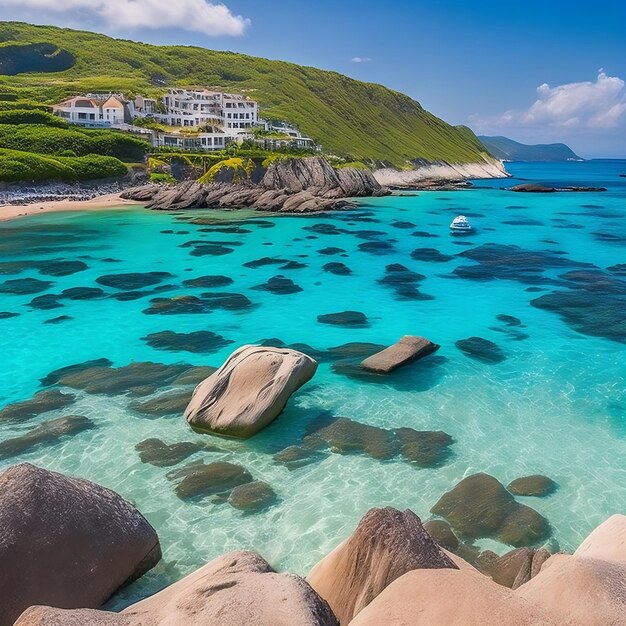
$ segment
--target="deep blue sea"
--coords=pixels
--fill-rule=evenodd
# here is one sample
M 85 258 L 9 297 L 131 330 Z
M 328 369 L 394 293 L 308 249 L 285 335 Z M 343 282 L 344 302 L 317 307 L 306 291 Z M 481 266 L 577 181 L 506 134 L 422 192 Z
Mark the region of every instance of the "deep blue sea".
M 28 399 L 43 388 L 39 380 L 55 369 L 93 359 L 108 358 L 116 367 L 143 361 L 219 366 L 236 346 L 276 338 L 287 344 L 305 343 L 320 351 L 349 342 L 391 343 L 405 334 L 423 335 L 442 346 L 436 354 L 381 381 L 356 379 L 333 370 L 331 361 L 322 361 L 314 379 L 294 395 L 279 420 L 246 443 L 218 439 L 218 450 L 202 450 L 182 463 L 224 459 L 245 466 L 255 477 L 272 485 L 280 499 L 277 505 L 257 515 L 245 515 L 226 504 L 181 501 L 176 495 L 168 469 L 141 462 L 135 444 L 154 436 L 167 443 L 215 440 L 192 432 L 181 415 L 149 418 L 130 407 L 137 397 L 61 389 L 77 396 L 75 404 L 24 420 L 0 420 L 0 440 L 17 437 L 52 419 L 69 414 L 90 418 L 93 428 L 1 460 L 0 468 L 22 460 L 96 481 L 132 500 L 159 532 L 165 561 L 111 604 L 118 607 L 188 573 L 219 554 L 240 547 L 256 549 L 276 567 L 303 574 L 349 533 L 370 506 L 410 507 L 425 520 L 439 496 L 468 474 L 487 471 L 505 484 L 522 475 L 542 473 L 557 481 L 559 489 L 548 498 L 519 498 L 548 517 L 553 529 L 552 547 L 570 550 L 609 514 L 624 510 L 626 487 L 626 182 L 626 161 L 591 161 L 559 164 L 507 163 L 515 179 L 479 181 L 468 191 L 431 192 L 364 200 L 358 210 L 321 216 L 287 217 L 245 212 L 150 212 L 142 209 L 41 215 L 0 224 L 0 311 L 19 315 L 0 319 L 0 406 Z M 454 437 L 453 454 L 439 468 L 419 469 L 399 459 L 380 461 L 363 454 L 326 454 L 313 463 L 292 471 L 274 461 L 273 453 L 300 440 L 307 424 L 323 412 L 386 428 L 408 426 L 418 430 L 442 430 Z M 237 309 L 208 306 L 199 314 L 171 305 L 168 314 L 154 312 L 153 298 L 200 297 L 208 292 L 246 295 L 252 305 Z M 168 330 L 178 333 L 210 331 L 224 338 L 203 353 L 152 348 L 143 337 Z M 560 185 L 605 186 L 607 192 L 524 194 L 503 190 L 519 180 Z M 357 310 L 368 317 L 368 326 L 346 328 L 318 323 L 318 314 Z M 496 343 L 497 353 L 468 356 L 454 343 L 475 336 Z M 302 290 L 287 295 L 256 288 L 278 274 L 290 278 Z M 152 273 L 153 285 L 118 285 L 100 277 L 127 273 Z M 457 214 L 466 214 L 477 229 L 471 237 L 451 237 L 448 223 Z M 183 281 L 209 275 L 228 276 L 233 284 L 216 288 L 185 285 Z M 407 281 L 383 280 L 395 263 L 407 267 Z M 323 266 L 342 262 L 352 273 L 336 275 Z M 487 539 L 478 544 L 501 553 L 510 548 Z M 142 401 L 171 387 L 141 389 Z M 244 265 L 269 256 L 275 263 Z M 66 266 L 56 262 L 78 260 L 84 265 Z

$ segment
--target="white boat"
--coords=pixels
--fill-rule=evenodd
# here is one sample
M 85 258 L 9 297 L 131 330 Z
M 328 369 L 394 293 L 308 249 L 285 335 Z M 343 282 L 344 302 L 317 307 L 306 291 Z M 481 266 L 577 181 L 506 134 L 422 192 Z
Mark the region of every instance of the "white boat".
M 471 232 L 473 229 L 468 219 L 464 215 L 456 216 L 450 225 L 450 230 L 454 232 Z

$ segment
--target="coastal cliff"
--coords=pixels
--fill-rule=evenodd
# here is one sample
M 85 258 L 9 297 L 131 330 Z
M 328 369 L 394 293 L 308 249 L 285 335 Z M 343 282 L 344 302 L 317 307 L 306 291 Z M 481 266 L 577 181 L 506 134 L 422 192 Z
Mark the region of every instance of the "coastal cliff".
M 238 182 L 215 182 L 207 184 L 196 181 L 186 181 L 172 186 L 146 185 L 128 190 L 120 195 L 124 199 L 146 202 L 147 208 L 158 210 L 196 208 L 237 208 L 248 207 L 261 211 L 274 211 L 292 213 L 304 213 L 347 208 L 355 206 L 348 198 L 386 195 L 390 192 L 377 181 L 371 172 L 354 168 L 334 169 L 322 156 L 303 159 L 284 159 L 276 161 L 269 166 L 260 183 L 256 184 L 249 180 Z
M 374 176 L 379 184 L 391 188 L 409 189 L 438 187 L 445 184 L 456 184 L 470 179 L 493 178 L 505 178 L 509 176 L 502 162 L 496 159 L 485 156 L 483 160 L 472 163 L 425 162 L 416 165 L 413 169 L 405 170 L 400 170 L 393 168 L 383 168 L 375 171 Z

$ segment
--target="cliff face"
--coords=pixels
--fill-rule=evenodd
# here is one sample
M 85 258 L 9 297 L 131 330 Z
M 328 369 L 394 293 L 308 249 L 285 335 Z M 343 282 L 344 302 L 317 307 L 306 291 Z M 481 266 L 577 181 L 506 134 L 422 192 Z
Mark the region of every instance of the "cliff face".
M 371 172 L 352 168 L 334 169 L 322 156 L 306 159 L 284 159 L 271 164 L 260 183 L 256 185 L 250 181 L 239 183 L 218 182 L 209 184 L 187 181 L 171 187 L 148 185 L 123 192 L 122 197 L 147 203 L 147 208 L 158 209 L 214 208 L 231 208 L 248 207 L 258 210 L 298 213 L 347 208 L 354 205 L 347 198 L 385 195 L 390 192 L 378 183 Z
M 469 179 L 492 178 L 505 178 L 509 176 L 501 161 L 486 156 L 484 159 L 475 163 L 466 163 L 468 164 L 439 162 L 421 164 L 410 170 L 399 170 L 391 168 L 380 169 L 374 172 L 373 176 L 379 184 L 387 187 L 404 188 L 427 188 L 434 185 L 445 183 L 456 183 Z

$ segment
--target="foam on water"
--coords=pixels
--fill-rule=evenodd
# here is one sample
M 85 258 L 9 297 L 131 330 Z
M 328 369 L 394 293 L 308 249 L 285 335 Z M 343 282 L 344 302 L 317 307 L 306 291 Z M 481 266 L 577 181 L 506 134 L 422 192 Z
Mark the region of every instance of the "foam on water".
M 453 276 L 453 269 L 475 263 L 457 255 L 469 248 L 457 242 L 514 244 L 531 251 L 561 250 L 565 259 L 606 267 L 624 262 L 623 244 L 599 240 L 592 234 L 599 231 L 626 235 L 626 186 L 615 175 L 625 164 L 587 163 L 558 166 L 511 165 L 519 177 L 571 184 L 607 184 L 607 193 L 535 195 L 515 194 L 495 188 L 366 200 L 360 212 L 308 217 L 253 217 L 275 225 L 244 223 L 244 233 L 209 232 L 179 215 L 142 211 L 44 215 L 0 226 L 0 262 L 82 258 L 89 269 L 64 277 L 41 276 L 35 268 L 0 276 L 0 281 L 31 277 L 54 282 L 45 294 L 73 287 L 96 287 L 99 275 L 127 272 L 170 272 L 166 290 L 135 300 L 60 300 L 62 307 L 43 311 L 27 306 L 35 295 L 0 294 L 0 311 L 19 311 L 19 317 L 0 320 L 0 405 L 28 398 L 40 388 L 39 379 L 56 368 L 106 356 L 118 367 L 136 361 L 219 365 L 235 346 L 275 337 L 287 343 L 305 342 L 320 350 L 352 341 L 393 342 L 404 334 L 421 334 L 441 344 L 440 359 L 425 361 L 383 383 L 358 381 L 333 372 L 329 363 L 322 363 L 313 381 L 294 396 L 280 419 L 248 442 L 218 440 L 223 452 L 199 452 L 188 461 L 226 459 L 242 465 L 277 491 L 280 503 L 263 513 L 245 516 L 228 505 L 178 500 L 167 469 L 141 463 L 134 445 L 146 439 L 207 442 L 210 437 L 194 434 L 181 417 L 147 418 L 129 409 L 132 398 L 79 394 L 78 402 L 64 411 L 49 412 L 23 424 L 0 424 L 0 438 L 14 437 L 51 418 L 70 413 L 90 417 L 97 427 L 55 445 L 1 461 L 0 468 L 21 460 L 98 481 L 133 501 L 159 532 L 166 562 L 118 596 L 111 606 L 121 606 L 185 574 L 222 552 L 241 547 L 258 549 L 274 566 L 303 574 L 351 531 L 358 520 L 371 506 L 409 507 L 425 519 L 439 496 L 465 476 L 478 471 L 489 472 L 505 484 L 520 475 L 543 473 L 557 481 L 560 490 L 548 498 L 520 498 L 549 518 L 561 549 L 573 550 L 583 536 L 610 514 L 622 510 L 626 488 L 626 357 L 624 344 L 578 333 L 554 313 L 529 305 L 541 293 L 527 292 L 528 284 L 512 280 L 473 281 Z M 307 423 L 325 411 L 376 426 L 445 431 L 454 437 L 453 456 L 438 469 L 418 469 L 399 459 L 383 462 L 363 456 L 331 454 L 294 472 L 273 462 L 273 453 L 299 441 Z M 151 298 L 201 294 L 209 290 L 245 294 L 255 306 L 239 311 L 217 310 L 205 315 L 146 315 Z M 211 354 L 161 351 L 150 347 L 141 338 L 164 329 L 181 333 L 207 329 L 235 342 Z M 400 263 L 426 277 L 418 286 L 431 300 L 396 300 L 393 289 L 379 282 L 389 263 Z M 494 365 L 470 359 L 455 347 L 455 341 L 473 336 L 489 339 L 502 348 L 507 360 Z M 367 328 L 344 328 L 317 323 L 318 314 L 362 310 L 371 322 Z M 290 278 L 304 290 L 287 296 L 253 289 L 279 273 Z M 210 274 L 229 275 L 235 282 L 225 289 L 185 288 L 182 280 Z M 221 256 L 192 256 L 186 241 L 232 242 L 232 252 Z M 470 214 L 479 231 L 467 239 L 450 238 L 447 225 L 458 213 Z M 304 269 L 282 270 L 275 264 L 250 269 L 243 264 L 269 255 L 308 264 Z M 500 313 L 519 317 L 529 338 L 519 340 L 501 331 Z M 431 247 L 455 258 L 446 262 L 415 261 L 409 255 L 417 247 Z M 393 243 L 390 254 L 373 254 L 358 247 L 369 240 Z M 322 271 L 328 261 L 341 261 L 353 270 L 348 277 Z M 33 238 L 53 227 L 55 240 L 38 242 Z M 544 276 L 555 278 L 572 268 L 545 268 Z M 330 257 L 317 251 L 334 246 L 347 251 Z M 414 222 L 414 229 L 392 227 L 393 220 Z M 232 212 L 213 214 L 227 220 L 248 216 Z M 73 318 L 57 324 L 42 323 L 61 314 Z M 504 552 L 508 547 L 487 540 L 481 544 Z M 438 235 L 429 239 L 411 236 L 416 230 Z M 309 227 L 325 223 L 326 235 Z M 583 228 L 561 228 L 565 220 Z M 18 250 L 6 246 L 19 238 Z M 359 231 L 383 231 L 380 237 Z M 329 225 L 342 231 L 328 235 Z M 107 295 L 117 290 L 102 286 Z

